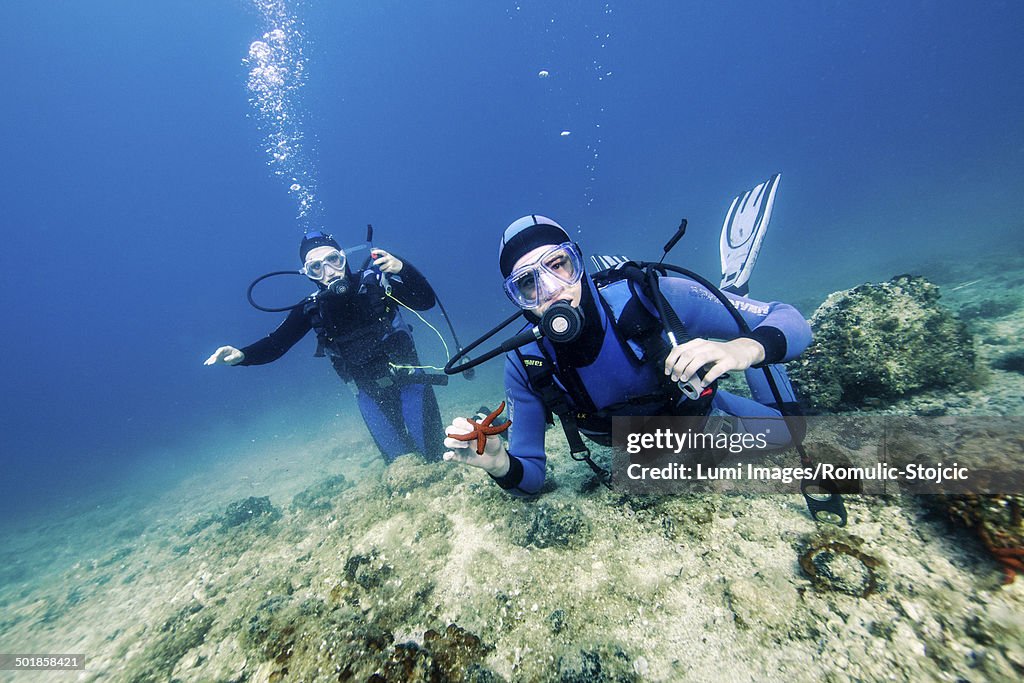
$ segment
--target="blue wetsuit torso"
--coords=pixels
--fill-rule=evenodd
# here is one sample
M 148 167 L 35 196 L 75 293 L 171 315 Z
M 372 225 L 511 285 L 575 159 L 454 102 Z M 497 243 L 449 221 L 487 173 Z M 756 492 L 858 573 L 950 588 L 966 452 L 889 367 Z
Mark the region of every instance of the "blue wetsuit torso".
M 608 313 L 616 315 L 630 298 L 638 297 L 652 316 L 657 316 L 654 306 L 642 295 L 631 291 L 626 280 L 615 281 L 598 291 L 588 276 L 583 281 L 594 299 L 599 295 L 605 303 L 588 307 L 587 314 L 598 316 L 592 323 L 588 318 L 586 335 L 602 334 L 600 346 L 594 345 L 585 364 L 574 364 L 570 370 L 557 368 L 554 380 L 564 390 L 570 405 L 582 411 L 598 411 L 606 416 L 662 414 L 671 397 L 666 388 L 661 358 L 645 358 L 636 343 L 623 341 Z M 509 430 L 510 471 L 496 482 L 517 494 L 535 494 L 544 482 L 546 457 L 544 446 L 545 425 L 548 413 L 540 394 L 531 384 L 521 358 L 537 354 L 558 360 L 559 350 L 545 338 L 506 356 L 505 373 L 506 400 L 512 425 Z M 810 342 L 810 326 L 795 308 L 779 302 L 767 303 L 727 294 L 752 329 L 750 336 L 765 348 L 765 365 L 787 361 L 800 354 Z M 733 339 L 739 336 L 735 320 L 719 301 L 700 284 L 687 278 L 666 277 L 660 279 L 660 288 L 670 306 L 677 312 L 691 338 Z M 738 415 L 763 415 L 768 410 L 761 404 L 719 391 L 712 408 Z M 758 396 L 757 387 L 752 383 L 756 400 L 766 400 L 765 396 Z M 748 371 L 748 380 L 755 374 Z

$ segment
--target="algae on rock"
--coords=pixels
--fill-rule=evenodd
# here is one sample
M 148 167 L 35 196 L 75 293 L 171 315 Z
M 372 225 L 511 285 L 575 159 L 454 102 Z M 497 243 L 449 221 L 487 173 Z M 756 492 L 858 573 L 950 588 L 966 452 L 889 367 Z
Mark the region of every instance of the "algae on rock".
M 228 506 L 225 513 L 221 518 L 221 531 L 244 525 L 254 524 L 254 526 L 265 527 L 280 519 L 283 515 L 277 508 L 272 505 L 268 496 L 258 497 L 252 497 L 232 503 Z
M 901 275 L 881 284 L 866 284 L 830 295 L 811 317 L 814 340 L 809 349 L 789 365 L 790 375 L 800 394 L 816 410 L 831 410 L 859 407 L 897 398 L 918 391 L 970 384 L 975 376 L 975 354 L 973 338 L 962 321 L 938 303 L 940 296 L 938 287 L 921 277 Z

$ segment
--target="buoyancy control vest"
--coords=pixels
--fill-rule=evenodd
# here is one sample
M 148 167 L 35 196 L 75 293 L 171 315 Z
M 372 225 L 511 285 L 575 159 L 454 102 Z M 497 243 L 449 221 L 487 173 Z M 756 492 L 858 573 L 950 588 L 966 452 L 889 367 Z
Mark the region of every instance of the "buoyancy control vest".
M 357 381 L 376 380 L 389 374 L 389 350 L 392 345 L 386 341 L 396 334 L 410 334 L 411 330 L 401 317 L 396 302 L 387 296 L 376 272 L 367 270 L 359 275 L 357 285 L 351 295 L 333 296 L 323 291 L 311 295 L 303 304 L 303 310 L 317 336 L 316 357 L 327 356 L 342 381 Z
M 525 370 L 530 387 L 539 394 L 548 412 L 547 421 L 553 424 L 553 415 L 558 415 L 564 424 L 567 416 L 572 420 L 574 428 L 601 445 L 611 445 L 611 416 L 630 414 L 631 409 L 647 414 L 682 416 L 707 416 L 717 388 L 717 381 L 705 387 L 696 399 L 685 398 L 676 383 L 659 371 L 659 385 L 656 391 L 597 409 L 586 388 L 573 367 L 559 367 L 542 342 L 528 347 L 532 352 L 517 349 L 516 353 Z M 644 302 L 653 300 L 643 272 L 635 263 L 629 262 L 613 268 L 600 271 L 591 277 L 598 294 L 597 298 L 609 319 L 608 328 L 625 352 L 624 357 L 634 366 L 662 362 L 671 348 L 662 323 Z

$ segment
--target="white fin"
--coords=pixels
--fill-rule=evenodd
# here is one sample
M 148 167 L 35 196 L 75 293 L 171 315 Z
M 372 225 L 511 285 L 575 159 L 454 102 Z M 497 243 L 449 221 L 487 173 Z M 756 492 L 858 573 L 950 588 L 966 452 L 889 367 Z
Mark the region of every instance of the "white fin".
M 615 267 L 630 260 L 626 257 L 621 255 L 593 255 L 590 257 L 594 267 L 594 272 L 598 272 L 604 270 Z
M 720 287 L 742 295 L 747 293 L 747 283 L 750 277 L 770 221 L 774 200 L 781 174 L 777 172 L 766 181 L 734 198 L 724 221 L 720 241 L 720 250 L 723 276 Z

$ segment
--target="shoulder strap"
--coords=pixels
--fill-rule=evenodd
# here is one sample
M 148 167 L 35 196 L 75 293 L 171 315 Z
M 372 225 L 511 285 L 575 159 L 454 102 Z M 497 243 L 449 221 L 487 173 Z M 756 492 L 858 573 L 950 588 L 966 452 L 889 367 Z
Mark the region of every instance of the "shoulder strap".
M 576 415 L 564 392 L 558 388 L 554 381 L 554 369 L 552 361 L 544 356 L 526 355 L 517 349 L 516 353 L 526 371 L 528 381 L 531 387 L 540 394 L 543 403 L 548 412 L 547 422 L 553 423 L 552 412 L 558 417 L 570 448 L 570 455 L 574 460 L 586 463 L 605 487 L 611 488 L 611 473 L 606 469 L 601 467 L 592 459 L 590 450 L 584 442 L 576 421 Z
M 625 278 L 628 292 L 625 296 L 606 287 L 601 293 L 601 298 L 605 302 L 605 294 L 619 294 L 607 302 L 606 309 L 613 322 L 613 327 L 641 363 L 654 358 L 662 361 L 671 349 L 671 344 L 666 336 L 664 323 L 644 304 L 643 298 L 655 306 L 656 297 L 664 297 L 657 289 L 657 281 L 651 283 L 646 272 L 633 262 L 626 262 L 616 266 L 612 271 L 621 273 L 621 278 L 609 280 L 608 285 Z M 686 394 L 688 400 L 673 406 L 680 414 L 707 414 L 717 388 L 717 381 L 701 390 L 699 395 Z M 666 396 L 679 396 L 680 389 L 677 384 L 659 373 Z M 685 327 L 665 300 L 665 312 L 673 316 L 673 326 L 685 335 Z
M 637 360 L 641 361 L 667 353 L 669 343 L 662 335 L 664 329 L 662 323 L 641 301 L 641 295 L 653 304 L 654 293 L 650 292 L 645 273 L 638 264 L 632 261 L 622 261 L 612 267 L 597 273 L 593 278 L 603 301 L 619 335 L 630 347 Z M 609 286 L 625 280 L 625 292 Z

